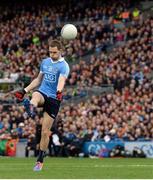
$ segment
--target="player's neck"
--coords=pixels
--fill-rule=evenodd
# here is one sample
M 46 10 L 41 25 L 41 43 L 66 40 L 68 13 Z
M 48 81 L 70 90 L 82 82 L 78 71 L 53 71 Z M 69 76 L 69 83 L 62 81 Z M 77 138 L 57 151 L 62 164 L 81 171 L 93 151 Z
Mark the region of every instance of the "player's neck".
M 54 63 L 63 61 L 65 59 L 61 56 L 56 60 L 51 58 L 52 62 Z

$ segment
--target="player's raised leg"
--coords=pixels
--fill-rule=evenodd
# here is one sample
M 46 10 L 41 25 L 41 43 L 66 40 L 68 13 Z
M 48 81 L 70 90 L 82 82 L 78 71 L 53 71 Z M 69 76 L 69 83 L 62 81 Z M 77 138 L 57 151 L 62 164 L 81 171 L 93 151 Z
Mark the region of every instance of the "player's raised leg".
M 45 100 L 44 101 L 44 97 L 40 94 L 42 93 L 40 93 L 36 91 L 36 93 L 35 91 L 32 95 L 32 98 L 30 102 L 30 100 L 26 98 L 23 100 L 23 104 L 27 113 L 30 117 L 34 117 L 35 113 L 35 108 L 39 106 L 39 105 L 43 105 Z
M 45 155 L 45 151 L 47 150 L 49 142 L 50 132 L 51 134 L 50 130 L 54 120 L 53 119 L 53 118 L 49 116 L 47 112 L 44 112 L 44 118 L 42 123 L 42 127 L 41 138 L 40 145 L 39 156 L 38 156 L 36 164 L 34 168 L 34 171 L 38 171 L 42 170 L 43 164 L 43 160 Z

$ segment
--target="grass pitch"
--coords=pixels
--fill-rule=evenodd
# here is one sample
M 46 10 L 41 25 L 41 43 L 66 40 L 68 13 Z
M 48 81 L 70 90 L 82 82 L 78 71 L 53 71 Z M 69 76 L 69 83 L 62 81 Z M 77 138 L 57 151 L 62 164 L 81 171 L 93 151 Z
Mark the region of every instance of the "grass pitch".
M 0 157 L 0 179 L 29 179 L 86 179 L 141 179 L 153 179 L 153 159 L 130 159 L 126 158 L 102 159 L 78 158 L 46 158 L 42 172 L 34 172 L 33 167 L 35 163 L 36 158 L 14 158 Z

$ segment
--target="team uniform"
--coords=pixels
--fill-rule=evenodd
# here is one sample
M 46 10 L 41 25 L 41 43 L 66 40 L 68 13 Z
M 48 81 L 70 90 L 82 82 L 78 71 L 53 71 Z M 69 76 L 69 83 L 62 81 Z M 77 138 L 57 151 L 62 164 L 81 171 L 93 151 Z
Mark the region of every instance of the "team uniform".
M 57 91 L 58 80 L 60 76 L 63 76 L 67 78 L 69 74 L 69 66 L 65 60 L 63 59 L 65 58 L 60 58 L 59 60 L 54 62 L 51 58 L 47 58 L 43 60 L 40 67 L 40 73 L 44 74 L 43 75 L 43 79 L 41 83 L 41 84 L 37 90 L 40 94 L 41 93 L 44 98 L 45 101 L 43 106 L 44 108 L 44 112 L 46 112 L 54 119 L 55 119 L 58 113 L 60 106 L 60 101 L 56 99 Z M 43 163 L 37 160 L 37 162 L 34 168 L 34 171 L 39 171 L 42 169 L 43 165 Z M 45 156 L 42 154 L 41 158 L 42 157 Z M 41 151 L 41 153 L 43 153 L 45 152 Z
M 47 57 L 49 58 L 44 59 L 41 64 L 40 67 L 40 73 L 44 74 L 43 75 L 43 78 L 40 85 L 36 91 L 38 91 L 44 98 L 44 105 L 43 103 L 44 112 L 47 112 L 49 116 L 55 119 L 58 113 L 60 107 L 60 103 L 62 98 L 62 93 L 57 90 L 58 82 L 60 76 L 67 78 L 69 74 L 70 68 L 69 70 L 69 66 L 63 57 L 62 57 L 57 61 L 53 61 L 51 57 Z M 18 100 L 22 101 L 22 102 L 29 117 L 34 117 L 35 115 L 35 108 L 28 98 L 23 99 L 26 92 L 24 88 L 23 90 L 19 91 L 16 92 L 15 95 L 18 99 Z M 35 164 L 34 171 L 39 171 L 42 169 L 43 165 L 43 158 L 45 154 L 45 151 L 40 150 L 36 165 Z
M 37 90 L 37 91 L 41 93 L 45 100 L 45 102 L 43 106 L 44 107 L 44 111 L 48 113 L 52 118 L 56 118 L 57 115 L 60 107 L 60 101 L 56 99 L 56 94 L 57 90 L 58 80 L 60 76 L 63 76 L 67 78 L 69 74 L 69 70 L 70 71 L 68 63 L 66 62 L 64 58 L 60 58 L 59 60 L 54 62 L 50 57 L 43 60 L 40 67 L 40 73 L 44 74 L 43 75 L 43 79 L 41 83 L 41 84 Z

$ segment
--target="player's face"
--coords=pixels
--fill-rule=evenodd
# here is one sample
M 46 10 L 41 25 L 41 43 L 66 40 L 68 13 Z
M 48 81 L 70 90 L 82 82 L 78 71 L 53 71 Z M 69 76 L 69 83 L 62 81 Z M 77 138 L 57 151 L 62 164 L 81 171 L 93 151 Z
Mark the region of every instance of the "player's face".
M 49 54 L 52 59 L 56 61 L 57 60 L 59 59 L 61 55 L 61 51 L 56 47 L 49 47 Z

